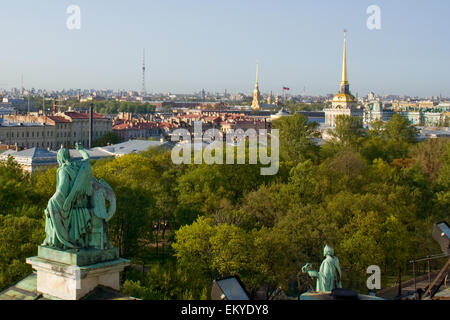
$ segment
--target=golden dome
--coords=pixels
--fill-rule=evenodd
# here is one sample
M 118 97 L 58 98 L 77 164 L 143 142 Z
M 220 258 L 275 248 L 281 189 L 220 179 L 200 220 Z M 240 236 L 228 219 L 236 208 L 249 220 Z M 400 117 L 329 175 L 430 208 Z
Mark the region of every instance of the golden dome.
M 332 101 L 335 102 L 356 102 L 356 98 L 352 95 L 350 94 L 340 93 L 336 95 L 335 95 Z

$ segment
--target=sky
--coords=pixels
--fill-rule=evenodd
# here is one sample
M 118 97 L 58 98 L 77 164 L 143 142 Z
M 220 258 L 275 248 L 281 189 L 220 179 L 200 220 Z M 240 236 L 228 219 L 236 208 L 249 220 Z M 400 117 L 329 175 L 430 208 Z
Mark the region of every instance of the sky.
M 450 96 L 450 18 L 450 0 L 320 0 L 312 1 L 290 0 L 72 0 L 3 0 L 0 5 L 0 34 L 2 45 L 0 52 L 0 88 L 20 87 L 22 74 L 25 88 L 60 89 L 68 88 L 123 89 L 141 90 L 142 50 L 146 49 L 146 87 L 148 92 L 192 93 L 204 89 L 211 92 L 253 92 L 256 61 L 260 66 L 260 91 L 280 94 L 284 85 L 291 88 L 291 94 L 327 94 L 337 92 L 341 75 L 343 30 L 347 29 L 348 77 L 353 94 L 365 95 L 370 90 L 380 94 L 395 94 L 417 96 Z M 367 8 L 371 5 L 380 6 L 381 30 L 369 30 Z M 80 7 L 80 29 L 69 30 L 66 24 L 71 15 L 66 10 L 72 4 Z

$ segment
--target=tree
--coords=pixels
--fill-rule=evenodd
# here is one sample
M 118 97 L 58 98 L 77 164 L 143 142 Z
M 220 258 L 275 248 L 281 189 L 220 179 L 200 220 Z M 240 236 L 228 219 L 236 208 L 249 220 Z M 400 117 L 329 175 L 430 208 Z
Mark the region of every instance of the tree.
M 263 228 L 259 230 L 253 230 L 249 235 L 252 239 L 252 244 L 250 254 L 249 264 L 251 272 L 243 278 L 247 287 L 254 292 L 258 289 L 264 289 L 266 292 L 266 297 L 279 288 L 283 289 L 286 293 L 289 290 L 288 285 L 289 281 L 296 272 L 297 267 L 293 262 L 289 249 L 290 245 L 287 235 L 270 228 Z
M 259 230 L 264 227 L 269 228 L 273 228 L 278 220 L 283 216 L 289 205 L 288 197 L 284 196 L 288 193 L 280 188 L 287 188 L 283 185 L 277 184 L 272 184 L 268 186 L 263 185 L 256 191 L 250 192 L 243 198 L 242 203 L 238 210 L 232 211 L 231 210 L 234 220 L 229 221 L 248 231 L 255 230 L 253 229 Z
M 0 162 L 0 215 L 5 215 L 9 214 L 20 215 L 24 212 L 27 212 L 31 217 L 35 217 L 37 206 L 41 205 L 43 201 L 39 194 L 39 190 L 33 188 L 30 174 L 22 170 L 22 169 L 18 163 L 14 161 L 10 156 L 6 162 Z
M 109 229 L 112 241 L 120 249 L 121 255 L 126 256 L 137 255 L 139 250 L 143 248 L 139 245 L 142 241 L 145 247 L 152 243 L 154 230 L 152 217 L 156 212 L 152 192 L 154 185 L 154 181 L 158 179 L 158 174 L 151 162 L 141 155 L 132 154 L 111 160 L 104 160 L 96 161 L 93 166 L 93 174 L 98 178 L 104 178 L 112 187 L 117 197 L 117 211 L 115 215 L 109 223 Z
M 293 114 L 298 111 L 320 111 L 324 109 L 324 104 L 322 103 L 305 103 L 297 102 L 293 100 L 288 100 L 290 101 L 283 102 L 282 105 L 285 109 L 289 110 L 289 112 Z
M 442 161 L 442 164 L 437 181 L 438 182 L 437 199 L 437 204 L 439 207 L 441 213 L 442 211 L 441 218 L 447 218 L 450 210 L 450 143 L 446 143 L 446 145 L 441 157 Z
M 241 278 L 248 290 L 254 293 L 263 286 L 269 292 L 280 286 L 286 289 L 288 280 L 295 268 L 291 265 L 290 251 L 286 251 L 290 245 L 287 237 L 282 233 L 265 228 L 248 232 L 234 225 L 224 224 L 215 225 L 211 219 L 201 217 L 190 226 L 182 227 L 176 234 L 176 240 L 173 246 L 178 265 L 185 273 L 189 280 L 196 284 L 200 281 L 206 286 L 211 286 L 212 281 L 216 278 L 237 275 Z
M 25 264 L 25 259 L 36 254 L 38 245 L 41 244 L 44 238 L 44 232 L 42 223 L 38 220 L 32 219 L 25 217 L 17 217 L 10 215 L 4 216 L 0 215 L 0 290 L 14 282 L 19 280 L 31 272 L 31 267 Z
M 290 175 L 289 182 L 289 186 L 292 190 L 293 198 L 298 199 L 298 203 L 303 205 L 321 202 L 324 195 L 325 195 L 326 189 L 320 181 L 320 168 L 316 166 L 309 160 L 299 164 L 291 170 Z
M 313 140 L 319 136 L 317 129 L 318 125 L 317 121 L 309 123 L 307 116 L 296 114 L 288 117 L 283 117 L 273 122 L 272 129 L 280 129 L 280 157 L 285 161 L 294 165 L 300 162 L 303 162 L 309 159 L 315 162 L 318 158 L 318 152 L 319 148 Z
M 44 209 L 47 204 L 47 201 L 52 197 L 55 192 L 56 188 L 57 167 L 53 167 L 43 171 L 39 171 L 35 173 L 32 177 L 33 185 L 35 190 L 39 192 L 40 195 L 43 202 L 41 204 Z
M 172 246 L 175 251 L 175 256 L 180 267 L 188 274 L 197 279 L 207 284 L 209 280 L 213 279 L 217 274 L 212 267 L 212 261 L 213 257 L 210 239 L 213 235 L 215 231 L 211 220 L 201 216 L 196 222 L 189 226 L 183 226 L 176 232 L 175 241 Z
M 126 280 L 122 287 L 122 292 L 127 295 L 143 299 L 152 300 L 207 300 L 207 288 L 195 286 L 186 276 L 180 268 L 173 264 L 160 264 L 154 263 L 148 267 L 148 271 L 144 274 L 135 270 L 129 270 L 126 274 Z
M 383 220 L 382 216 L 379 212 L 373 211 L 364 212 L 357 210 L 353 215 L 350 220 L 343 229 L 343 238 L 338 248 L 341 256 L 342 265 L 349 266 L 354 270 L 363 271 L 370 265 L 381 265 L 384 263 L 385 259 L 384 251 L 380 244 L 382 242 L 383 234 L 381 227 Z
M 308 205 L 306 206 L 293 206 L 280 220 L 274 228 L 274 232 L 284 235 L 288 240 L 288 246 L 284 249 L 290 258 L 292 263 L 291 268 L 296 269 L 295 273 L 291 271 L 291 276 L 295 275 L 306 262 L 319 262 L 322 257 L 322 247 L 326 244 L 334 245 L 337 241 L 336 236 L 338 235 L 337 226 L 334 220 L 330 218 L 325 210 L 318 205 Z
M 412 148 L 411 152 L 413 159 L 419 163 L 422 170 L 426 177 L 432 181 L 436 181 L 438 178 L 443 164 L 442 157 L 445 150 L 446 146 L 450 144 L 450 139 L 446 138 L 442 138 L 438 139 L 429 139 L 422 142 L 416 145 Z
M 330 134 L 333 139 L 334 143 L 347 147 L 358 148 L 360 144 L 365 136 L 365 133 L 362 127 L 362 119 L 358 117 L 354 117 L 350 116 L 341 115 L 336 117 L 336 125 L 334 129 L 330 130 Z
M 178 200 L 181 206 L 197 210 L 201 214 L 213 213 L 217 209 L 217 204 L 222 199 L 228 199 L 232 204 L 236 204 L 246 192 L 256 189 L 258 185 L 270 178 L 268 178 L 260 175 L 260 171 L 259 166 L 255 165 L 208 165 L 205 164 L 201 165 L 192 165 L 178 180 L 178 185 L 176 188 L 179 193 Z
M 100 137 L 99 139 L 95 140 L 94 146 L 97 147 L 101 147 L 106 146 L 110 144 L 116 144 L 120 142 L 120 139 L 118 135 L 114 132 L 109 132 Z
M 408 143 L 415 143 L 417 140 L 417 130 L 414 126 L 409 123 L 408 119 L 398 114 L 394 114 L 392 118 L 386 123 L 384 129 L 383 134 L 387 139 L 392 140 L 397 142 L 404 141 Z

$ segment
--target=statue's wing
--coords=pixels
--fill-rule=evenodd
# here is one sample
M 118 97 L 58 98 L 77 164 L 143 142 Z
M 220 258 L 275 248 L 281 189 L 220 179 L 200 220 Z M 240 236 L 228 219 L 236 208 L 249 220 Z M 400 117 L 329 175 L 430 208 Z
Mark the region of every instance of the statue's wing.
M 90 163 L 87 159 L 87 161 L 81 161 L 81 165 L 74 183 L 67 198 L 66 199 L 63 207 L 65 211 L 68 211 L 77 199 L 82 196 L 90 196 L 92 193 L 92 168 Z

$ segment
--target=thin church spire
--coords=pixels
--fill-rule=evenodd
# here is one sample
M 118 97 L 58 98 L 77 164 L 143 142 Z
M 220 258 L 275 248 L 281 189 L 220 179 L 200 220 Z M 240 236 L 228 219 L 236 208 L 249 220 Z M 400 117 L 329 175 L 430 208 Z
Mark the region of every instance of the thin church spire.
M 260 108 L 260 101 L 259 82 L 259 74 L 258 76 L 259 70 L 259 65 L 257 62 L 256 67 L 256 82 L 254 92 L 253 94 L 252 109 L 257 110 L 261 109 Z
M 342 75 L 341 85 L 346 85 L 348 84 L 347 71 L 347 66 L 346 47 L 346 37 L 347 31 L 348 30 L 344 29 L 344 43 L 343 56 Z

